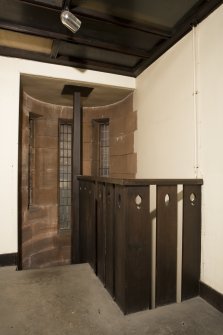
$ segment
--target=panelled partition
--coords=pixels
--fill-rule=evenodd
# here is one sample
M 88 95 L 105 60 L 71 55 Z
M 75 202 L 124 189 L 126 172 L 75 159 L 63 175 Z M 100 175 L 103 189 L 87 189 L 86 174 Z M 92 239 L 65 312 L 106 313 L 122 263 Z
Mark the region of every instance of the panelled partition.
M 187 180 L 129 180 L 79 176 L 79 202 L 80 210 L 79 214 L 80 248 L 80 256 L 81 262 L 88 262 L 92 267 L 106 288 L 125 314 L 164 305 L 193 297 L 199 294 L 200 265 L 201 233 L 201 190 L 202 180 L 198 179 Z

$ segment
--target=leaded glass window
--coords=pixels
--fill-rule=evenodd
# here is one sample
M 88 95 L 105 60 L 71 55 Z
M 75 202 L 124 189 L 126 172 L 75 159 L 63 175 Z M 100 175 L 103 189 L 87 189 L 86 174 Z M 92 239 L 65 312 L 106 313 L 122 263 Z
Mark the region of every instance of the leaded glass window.
M 71 227 L 72 190 L 72 124 L 62 120 L 59 124 L 59 225 L 60 229 L 70 229 Z

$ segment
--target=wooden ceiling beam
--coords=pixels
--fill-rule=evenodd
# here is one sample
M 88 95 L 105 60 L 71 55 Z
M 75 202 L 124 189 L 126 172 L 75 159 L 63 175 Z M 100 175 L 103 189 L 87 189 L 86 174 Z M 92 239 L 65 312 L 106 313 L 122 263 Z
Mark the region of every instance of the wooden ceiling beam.
M 0 28 L 13 31 L 18 32 L 44 37 L 51 38 L 55 40 L 59 40 L 71 43 L 75 43 L 81 45 L 92 47 L 126 55 L 138 57 L 143 59 L 147 59 L 151 56 L 150 52 L 141 49 L 133 48 L 116 44 L 97 40 L 97 35 L 89 39 L 79 36 L 72 35 L 68 35 L 61 33 L 40 29 L 34 28 L 33 27 L 20 25 L 9 22 L 5 22 L 0 19 Z
M 105 72 L 118 74 L 127 76 L 134 77 L 132 70 L 132 68 L 109 63 L 104 63 L 100 61 L 93 61 L 71 57 L 61 56 L 57 58 L 51 58 L 51 56 L 40 53 L 5 47 L 0 46 L 0 55 L 9 57 L 25 59 L 47 63 L 53 64 L 62 65 L 84 69 L 88 69 Z

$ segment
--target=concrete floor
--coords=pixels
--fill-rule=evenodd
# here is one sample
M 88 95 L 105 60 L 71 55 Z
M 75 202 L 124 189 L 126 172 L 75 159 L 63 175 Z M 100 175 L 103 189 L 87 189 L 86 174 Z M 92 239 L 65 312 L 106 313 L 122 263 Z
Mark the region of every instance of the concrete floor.
M 39 270 L 30 270 L 17 272 L 14 267 L 0 268 L 0 335 L 24 335 L 28 334 L 37 335 L 108 335 L 131 334 L 144 335 L 223 335 L 223 315 L 200 298 L 195 298 L 181 304 L 175 304 L 150 311 L 146 311 L 124 316 L 93 272 L 88 264 L 82 264 Z

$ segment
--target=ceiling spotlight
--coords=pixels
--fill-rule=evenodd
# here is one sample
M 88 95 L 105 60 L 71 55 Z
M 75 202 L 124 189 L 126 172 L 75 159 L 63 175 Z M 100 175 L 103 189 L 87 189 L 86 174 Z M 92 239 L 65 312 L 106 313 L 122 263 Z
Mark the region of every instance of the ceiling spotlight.
M 81 21 L 73 14 L 67 9 L 64 9 L 61 13 L 61 22 L 69 29 L 74 33 L 76 33 L 80 27 L 81 25 Z
M 81 21 L 73 14 L 70 11 L 71 0 L 64 0 L 63 3 L 63 9 L 61 13 L 61 22 L 70 30 L 74 33 L 76 33 L 79 29 L 81 25 Z

